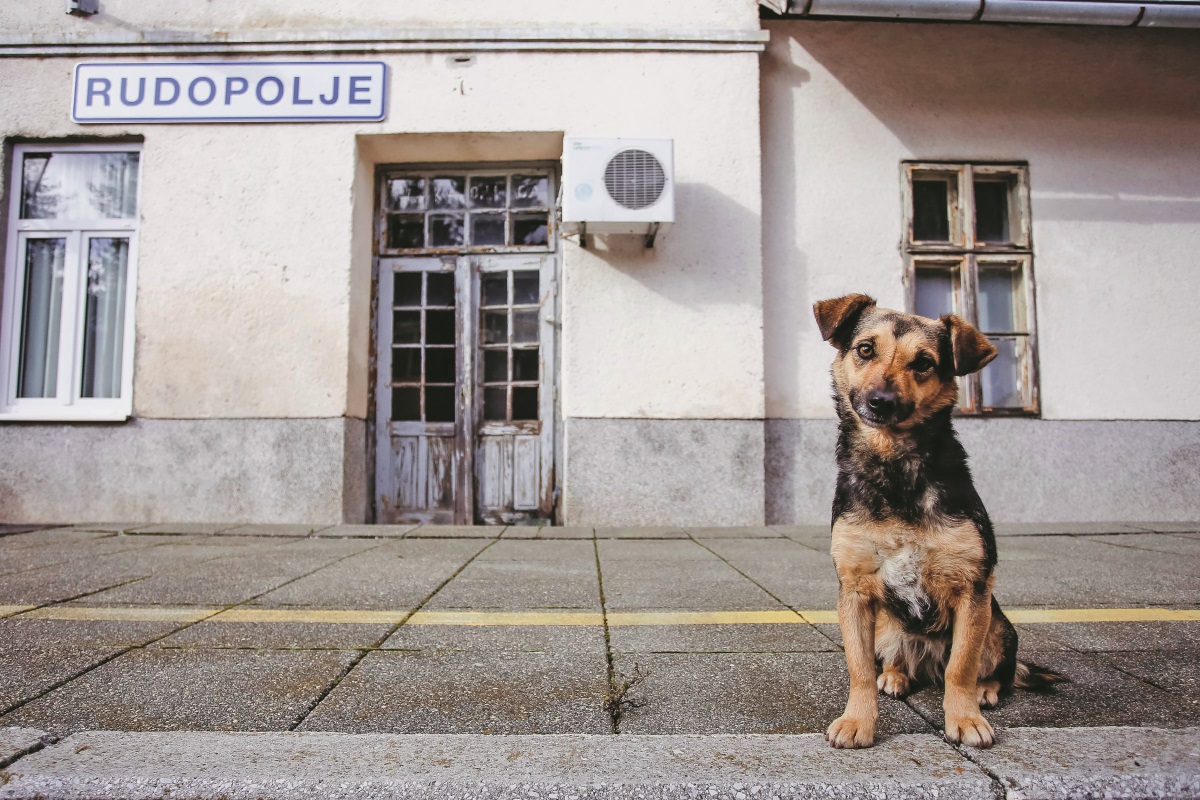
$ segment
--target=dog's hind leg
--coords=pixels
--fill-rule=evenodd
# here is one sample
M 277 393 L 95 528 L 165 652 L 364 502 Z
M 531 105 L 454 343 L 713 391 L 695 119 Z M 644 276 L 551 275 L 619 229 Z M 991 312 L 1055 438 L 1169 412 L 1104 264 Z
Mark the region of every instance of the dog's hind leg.
M 915 672 L 910 662 L 911 648 L 906 645 L 906 634 L 901 625 L 884 610 L 880 610 L 877 615 L 875 641 L 876 655 L 881 661 L 882 669 L 877 681 L 878 690 L 885 694 L 897 698 L 905 696 L 911 689 L 913 676 Z
M 993 708 L 999 701 L 1000 695 L 1010 693 L 1013 688 L 1018 663 L 1017 658 L 1018 634 L 1014 627 L 1001 610 L 994 596 L 991 601 L 991 623 L 981 654 L 979 680 L 977 693 L 980 707 Z

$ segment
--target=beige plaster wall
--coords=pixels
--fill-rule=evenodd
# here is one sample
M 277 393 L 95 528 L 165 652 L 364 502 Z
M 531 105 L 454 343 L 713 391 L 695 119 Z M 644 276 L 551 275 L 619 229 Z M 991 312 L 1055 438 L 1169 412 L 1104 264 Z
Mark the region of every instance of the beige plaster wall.
M 73 59 L 0 59 L 0 136 L 35 138 L 140 135 L 145 139 L 136 328 L 134 414 L 148 418 L 365 417 L 367 409 L 372 194 L 374 163 L 406 160 L 498 158 L 556 157 L 561 134 L 675 138 L 678 222 L 647 252 L 636 241 L 600 238 L 589 251 L 564 243 L 562 410 L 565 416 L 746 418 L 762 415 L 762 311 L 757 53 L 480 52 L 468 67 L 436 53 L 389 54 L 389 119 L 369 124 L 74 125 L 68 118 Z M 534 146 L 521 146 L 522 136 L 501 138 L 513 147 L 482 147 L 470 137 L 450 136 L 432 151 L 439 135 L 462 132 L 533 133 Z
M 1043 418 L 1056 419 L 1200 419 L 1200 356 L 1192 345 L 1197 333 L 1194 300 L 1200 290 L 1200 80 L 1200 33 L 1192 31 L 840 22 L 774 22 L 763 66 L 765 377 L 768 417 L 831 417 L 828 371 L 832 350 L 821 341 L 808 308 L 815 300 L 852 291 L 869 292 L 891 307 L 903 307 L 900 166 L 904 159 L 1025 160 L 1030 166 Z

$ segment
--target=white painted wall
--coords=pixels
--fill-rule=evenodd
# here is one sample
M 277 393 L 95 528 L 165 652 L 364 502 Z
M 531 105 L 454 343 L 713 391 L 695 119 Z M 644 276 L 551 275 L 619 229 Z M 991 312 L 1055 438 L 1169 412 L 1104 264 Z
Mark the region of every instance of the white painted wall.
M 874 294 L 884 306 L 902 307 L 900 164 L 905 159 L 1026 160 L 1030 166 L 1043 418 L 1051 419 L 1200 419 L 1200 353 L 1194 301 L 1200 291 L 1200 34 L 1194 31 L 841 22 L 774 22 L 762 75 L 766 409 L 769 418 L 831 417 L 828 370 L 833 351 L 820 338 L 808 307 L 816 300 L 856 290 Z
M 561 133 L 675 138 L 678 221 L 649 252 L 633 241 L 598 240 L 593 251 L 564 244 L 563 414 L 567 416 L 744 418 L 762 415 L 762 312 L 757 53 L 480 52 L 467 68 L 438 53 L 389 54 L 390 119 L 376 124 L 74 125 L 68 119 L 73 59 L 0 59 L 0 137 L 144 136 L 134 413 L 147 418 L 329 417 L 366 415 L 374 164 L 387 161 L 479 158 L 481 148 L 456 132 L 541 132 L 529 147 L 512 137 L 495 140 L 513 147 L 482 147 L 489 158 L 558 158 Z M 117 17 L 120 2 L 104 4 Z

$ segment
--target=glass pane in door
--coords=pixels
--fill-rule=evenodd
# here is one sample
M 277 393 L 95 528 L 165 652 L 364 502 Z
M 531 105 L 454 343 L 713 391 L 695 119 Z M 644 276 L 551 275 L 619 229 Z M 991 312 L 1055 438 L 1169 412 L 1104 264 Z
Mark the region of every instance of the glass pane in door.
M 51 398 L 56 396 L 62 304 L 62 295 L 66 248 L 66 238 L 26 240 L 24 284 L 17 396 L 21 398 Z

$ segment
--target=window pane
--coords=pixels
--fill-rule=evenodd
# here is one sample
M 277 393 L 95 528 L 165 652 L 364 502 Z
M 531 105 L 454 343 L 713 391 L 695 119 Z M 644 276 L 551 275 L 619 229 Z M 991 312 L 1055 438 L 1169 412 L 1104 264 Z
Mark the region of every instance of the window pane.
M 1029 404 L 1021 387 L 1020 379 L 1023 372 L 1023 355 L 1026 343 L 1024 337 L 989 337 L 999 352 L 998 356 L 981 371 L 982 399 L 984 407 L 997 408 L 1022 408 Z
M 539 381 L 539 372 L 538 361 L 539 351 L 536 347 L 532 349 L 513 349 L 513 381 Z
M 472 246 L 505 245 L 505 222 L 503 214 L 471 214 L 471 242 Z
M 1020 269 L 1008 266 L 1000 267 L 980 267 L 978 272 L 979 288 L 978 310 L 980 331 L 995 333 L 1023 332 L 1023 315 L 1018 314 L 1021 297 L 1021 288 Z
M 484 350 L 484 380 L 489 383 L 504 382 L 508 381 L 508 351 L 505 349 L 493 350 Z
M 912 196 L 913 204 L 913 236 L 916 241 L 950 241 L 949 206 L 949 182 L 942 180 L 914 180 Z
M 431 347 L 425 349 L 425 379 L 427 383 L 454 383 L 456 370 L 455 363 L 455 348 L 437 348 Z
M 465 192 L 465 177 L 435 177 L 432 184 L 432 207 L 436 209 L 458 209 L 465 208 L 467 203 Z
M 140 154 L 131 152 L 105 153 L 64 152 L 54 153 L 27 154 L 23 157 L 21 215 L 22 219 L 129 219 L 136 217 L 136 200 Z
M 538 311 L 513 312 L 513 343 L 529 343 L 538 341 Z
M 511 204 L 513 208 L 549 207 L 549 187 L 548 178 L 544 176 L 527 176 L 513 175 L 513 196 Z
M 513 244 L 529 246 L 536 245 L 545 245 L 548 241 L 548 217 L 544 214 L 535 216 L 525 215 L 513 215 Z
M 507 192 L 507 176 L 488 176 L 486 177 L 473 177 L 470 182 L 470 198 L 471 206 L 477 208 L 502 208 L 506 206 Z
M 488 312 L 483 314 L 483 340 L 485 344 L 497 344 L 508 343 L 508 316 L 506 311 Z
M 426 314 L 426 344 L 455 344 L 455 327 L 454 312 L 447 310 L 428 310 Z
M 93 398 L 115 398 L 120 396 L 123 358 L 125 300 L 127 293 L 127 276 L 129 240 L 125 238 L 97 238 L 88 241 L 87 287 L 83 340 L 81 396 Z
M 454 276 L 450 273 L 427 273 L 426 306 L 436 306 L 451 307 L 455 306 L 454 287 Z
M 538 420 L 538 389 L 534 387 L 513 387 L 513 413 L 512 420 L 517 421 Z
M 481 280 L 482 286 L 482 305 L 487 306 L 505 306 L 508 302 L 508 280 L 507 273 L 492 273 L 483 275 Z
M 464 242 L 464 218 L 460 215 L 451 216 L 445 215 L 430 215 L 430 243 L 432 247 L 452 247 L 461 246 Z
M 420 388 L 416 387 L 392 388 L 392 420 L 401 421 L 415 421 L 421 419 L 420 406 Z
M 539 273 L 534 271 L 513 272 L 513 305 L 532 305 L 539 303 Z
M 421 348 L 404 347 L 402 348 L 393 348 L 392 355 L 392 381 L 396 383 L 411 382 L 415 383 L 420 381 L 421 365 Z
M 427 422 L 453 422 L 455 418 L 455 400 L 454 386 L 427 386 L 425 390 L 425 409 Z
M 387 211 L 423 211 L 426 207 L 425 189 L 426 181 L 422 178 L 397 178 L 388 180 L 387 203 Z
M 915 272 L 915 313 L 920 316 L 936 319 L 941 316 L 955 312 L 955 300 L 954 272 L 950 269 L 917 268 Z
M 422 215 L 390 215 L 387 219 L 387 249 L 419 249 L 425 247 L 424 220 Z
M 506 387 L 486 387 L 484 391 L 484 419 L 490 421 L 507 421 L 507 406 Z
M 56 397 L 57 371 L 59 352 L 59 335 L 61 324 L 62 290 L 66 245 L 66 239 L 29 239 L 26 243 L 24 290 L 17 396 L 24 398 Z
M 407 344 L 420 343 L 421 328 L 419 311 L 394 311 L 393 316 L 393 344 Z
M 420 273 L 394 273 L 393 305 L 403 307 L 421 307 L 421 283 L 422 277 Z
M 974 184 L 976 229 L 976 240 L 980 242 L 997 243 L 1006 243 L 1012 240 L 1009 218 L 1009 183 L 1005 181 L 989 181 L 975 180 Z

